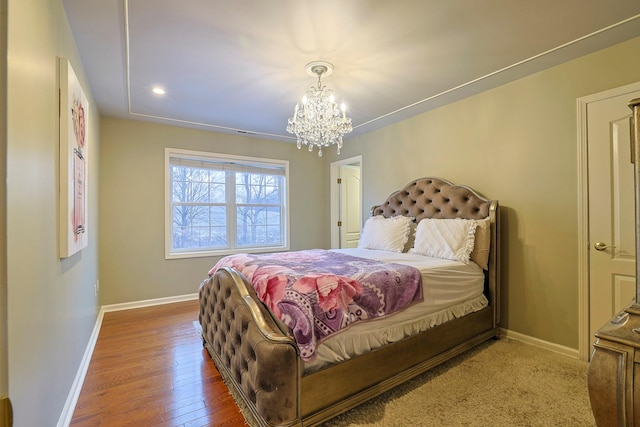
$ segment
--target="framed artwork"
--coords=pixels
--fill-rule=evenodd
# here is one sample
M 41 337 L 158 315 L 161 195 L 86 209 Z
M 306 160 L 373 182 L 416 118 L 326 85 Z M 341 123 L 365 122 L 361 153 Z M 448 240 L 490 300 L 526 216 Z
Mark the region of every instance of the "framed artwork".
M 59 178 L 60 198 L 60 258 L 69 257 L 86 247 L 88 243 L 87 208 L 87 194 L 88 162 L 89 148 L 87 139 L 88 119 L 88 101 L 73 69 L 67 58 L 59 58 L 59 98 L 60 112 L 59 116 L 60 174 Z

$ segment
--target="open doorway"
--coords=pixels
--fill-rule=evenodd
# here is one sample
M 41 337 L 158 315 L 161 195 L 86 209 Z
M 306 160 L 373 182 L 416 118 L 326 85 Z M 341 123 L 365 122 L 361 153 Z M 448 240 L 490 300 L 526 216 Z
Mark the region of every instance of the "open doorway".
M 331 163 L 330 169 L 331 188 L 331 248 L 341 248 L 356 247 L 359 241 L 362 221 L 362 185 L 361 172 L 362 156 L 358 156 Z

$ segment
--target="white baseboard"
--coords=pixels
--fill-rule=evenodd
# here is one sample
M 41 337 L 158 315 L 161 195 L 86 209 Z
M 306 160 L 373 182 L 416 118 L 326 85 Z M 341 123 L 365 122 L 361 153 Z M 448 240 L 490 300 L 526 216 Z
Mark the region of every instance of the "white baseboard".
M 114 304 L 101 306 L 105 313 L 108 312 L 116 311 L 139 308 L 185 301 L 194 300 L 198 299 L 198 293 L 189 294 L 178 296 L 146 300 L 137 301 L 126 303 Z
M 527 343 L 535 346 L 541 348 L 565 355 L 578 359 L 580 359 L 579 350 L 564 346 L 563 346 L 546 341 L 502 328 L 500 328 L 500 335 L 503 337 Z
M 102 307 L 99 312 L 90 338 L 74 380 L 61 415 L 57 423 L 57 427 L 69 427 L 84 381 L 91 359 L 94 348 L 98 338 L 104 314 Z
M 108 305 L 102 306 L 99 311 L 94 327 L 70 391 L 56 427 L 68 427 L 72 419 L 73 415 L 84 381 L 99 334 L 104 316 L 104 313 L 108 312 L 139 308 L 185 301 L 194 300 L 198 298 L 198 293 L 179 296 L 154 299 L 127 303 Z

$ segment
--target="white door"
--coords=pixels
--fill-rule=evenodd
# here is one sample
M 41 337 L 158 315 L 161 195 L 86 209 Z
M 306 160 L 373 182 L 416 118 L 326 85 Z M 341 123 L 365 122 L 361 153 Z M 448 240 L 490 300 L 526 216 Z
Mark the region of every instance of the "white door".
M 640 96 L 640 92 L 631 92 L 591 102 L 587 106 L 587 130 L 589 209 L 589 327 L 590 345 L 594 340 L 594 333 L 607 322 L 618 312 L 629 304 L 635 296 L 635 222 L 633 165 L 630 161 L 631 156 L 629 119 L 631 112 L 628 106 L 629 101 Z
M 340 196 L 340 217 L 339 221 L 340 243 L 340 248 L 353 248 L 357 247 L 360 237 L 361 224 L 360 187 L 360 169 L 359 165 L 342 165 L 340 168 L 340 182 L 339 186 Z
M 359 240 L 362 221 L 362 188 L 361 175 L 362 155 L 330 163 L 330 190 L 331 210 L 330 214 L 331 226 L 331 248 L 356 247 Z

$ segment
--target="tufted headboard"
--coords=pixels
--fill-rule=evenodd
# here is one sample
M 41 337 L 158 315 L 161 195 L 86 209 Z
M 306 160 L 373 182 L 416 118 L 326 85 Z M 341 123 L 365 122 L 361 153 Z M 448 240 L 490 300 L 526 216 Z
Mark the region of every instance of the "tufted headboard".
M 382 215 L 386 217 L 390 217 L 399 215 L 415 217 L 417 222 L 424 218 L 449 218 L 482 219 L 490 216 L 492 202 L 480 195 L 469 187 L 456 185 L 439 178 L 426 177 L 418 179 L 408 184 L 402 189 L 391 194 L 384 203 L 372 207 L 371 215 Z
M 416 223 L 425 218 L 449 218 L 479 219 L 490 218 L 490 243 L 488 269 L 485 273 L 485 290 L 490 302 L 494 307 L 493 315 L 494 319 L 494 325 L 498 325 L 500 321 L 500 257 L 499 218 L 498 201 L 485 198 L 469 187 L 456 185 L 440 178 L 426 177 L 415 180 L 403 188 L 391 194 L 384 203 L 371 207 L 371 214 L 389 217 L 400 215 L 414 217 Z

